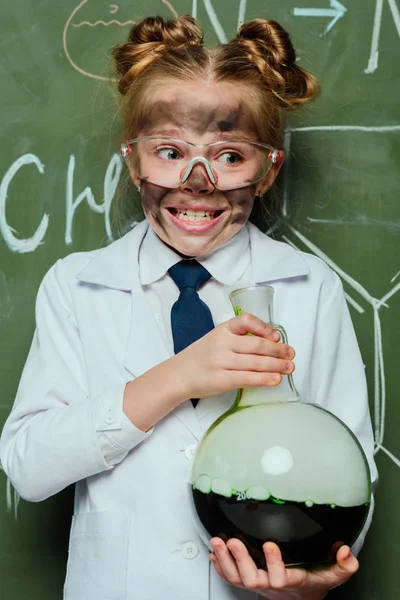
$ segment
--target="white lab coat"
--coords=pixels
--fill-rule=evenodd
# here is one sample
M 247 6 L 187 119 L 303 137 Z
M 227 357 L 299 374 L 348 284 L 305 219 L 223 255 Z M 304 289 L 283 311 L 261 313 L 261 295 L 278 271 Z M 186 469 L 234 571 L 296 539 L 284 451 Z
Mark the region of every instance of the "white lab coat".
M 13 409 L 3 431 L 0 450 L 3 468 L 22 497 L 38 502 L 77 481 L 64 600 L 255 600 L 256 594 L 226 584 L 209 564 L 208 553 L 194 526 L 188 496 L 188 475 L 191 451 L 208 427 L 232 404 L 234 393 L 201 400 L 195 411 L 189 400 L 161 420 L 149 434 L 131 427 L 128 452 L 126 444 L 115 444 L 114 461 L 106 461 L 99 436 L 100 432 L 111 434 L 121 426 L 121 408 L 115 408 L 115 397 L 122 399 L 125 383 L 169 357 L 158 325 L 146 304 L 138 276 L 138 249 L 149 224 L 145 221 L 121 239 L 98 251 L 73 254 L 57 262 L 44 278 L 37 300 L 37 328 Z M 291 345 L 297 350 L 295 384 L 305 399 L 320 404 L 338 415 L 356 433 L 367 455 L 375 484 L 377 475 L 373 459 L 373 438 L 367 402 L 364 370 L 339 279 L 319 258 L 295 251 L 289 245 L 271 240 L 252 225 L 250 229 L 252 278 L 254 283 L 267 282 L 275 287 L 275 321 L 284 325 Z M 368 524 L 356 545 L 361 546 Z

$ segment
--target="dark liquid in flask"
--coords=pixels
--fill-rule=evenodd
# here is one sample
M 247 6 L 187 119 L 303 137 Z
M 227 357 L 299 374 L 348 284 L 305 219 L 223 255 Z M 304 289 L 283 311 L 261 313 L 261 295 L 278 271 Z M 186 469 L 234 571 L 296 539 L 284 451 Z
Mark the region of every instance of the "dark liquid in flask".
M 274 541 L 280 548 L 285 564 L 311 568 L 323 563 L 334 562 L 337 550 L 343 544 L 352 545 L 362 528 L 368 512 L 368 504 L 351 507 L 344 507 L 315 504 L 309 507 L 302 503 L 269 499 L 262 501 L 249 499 L 239 500 L 234 496 L 228 498 L 212 492 L 204 493 L 195 489 L 192 491 L 195 508 L 201 524 L 211 537 L 220 537 L 225 540 L 235 537 L 244 542 L 250 554 L 259 568 L 265 568 L 265 559 L 262 547 L 266 541 Z

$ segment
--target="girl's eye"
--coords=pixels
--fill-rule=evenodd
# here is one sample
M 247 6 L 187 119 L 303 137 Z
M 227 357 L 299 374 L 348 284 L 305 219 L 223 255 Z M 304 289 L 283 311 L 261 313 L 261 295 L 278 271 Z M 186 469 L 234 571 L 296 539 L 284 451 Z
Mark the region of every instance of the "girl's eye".
M 236 164 L 242 161 L 242 159 L 241 155 L 236 152 L 225 152 L 219 156 L 218 160 L 229 165 L 232 164 Z
M 157 154 L 159 157 L 163 159 L 172 161 L 180 159 L 181 157 L 180 153 L 176 149 L 168 148 L 163 148 L 165 149 L 161 149 L 157 150 Z

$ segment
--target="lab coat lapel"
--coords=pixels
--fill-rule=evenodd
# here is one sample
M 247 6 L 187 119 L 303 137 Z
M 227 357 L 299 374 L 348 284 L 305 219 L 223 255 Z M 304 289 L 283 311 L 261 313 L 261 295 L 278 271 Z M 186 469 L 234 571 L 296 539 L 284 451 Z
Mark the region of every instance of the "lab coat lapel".
M 131 292 L 131 314 L 128 338 L 124 365 L 133 376 L 138 377 L 161 362 L 167 360 L 170 356 L 158 325 L 145 299 L 145 297 L 138 278 Z
M 77 277 L 80 281 L 119 290 L 131 294 L 131 305 L 129 329 L 125 354 L 124 366 L 133 377 L 138 377 L 155 366 L 171 357 L 158 324 L 147 302 L 140 282 L 138 261 L 140 245 L 147 231 L 148 225 L 147 221 L 143 221 L 123 237 L 107 247 L 93 253 L 90 261 Z M 186 401 L 174 410 L 172 414 L 182 422 L 198 440 L 201 436 L 201 427 L 194 408 L 190 401 Z
M 171 355 L 168 351 L 159 326 L 151 312 L 150 308 L 145 300 L 143 291 L 138 278 L 137 283 L 132 290 L 132 307 L 130 328 L 125 361 L 125 366 L 134 376 L 138 376 L 171 357 Z M 191 432 L 199 440 L 202 432 L 196 412 L 190 400 L 178 406 L 173 413 Z
M 289 244 L 272 239 L 263 233 L 254 225 L 249 222 L 252 274 L 252 279 L 256 285 L 266 284 L 271 285 L 275 282 L 294 279 L 301 277 L 306 277 L 309 273 L 309 268 L 307 263 L 301 253 L 292 248 Z

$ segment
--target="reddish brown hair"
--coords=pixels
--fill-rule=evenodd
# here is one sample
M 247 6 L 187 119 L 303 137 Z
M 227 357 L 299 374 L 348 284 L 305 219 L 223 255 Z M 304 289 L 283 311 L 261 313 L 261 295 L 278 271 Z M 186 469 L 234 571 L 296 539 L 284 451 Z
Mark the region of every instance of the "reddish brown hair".
M 118 88 L 121 95 L 121 110 L 125 123 L 124 138 L 136 137 L 141 129 L 154 86 L 171 81 L 188 82 L 209 81 L 233 83 L 245 89 L 244 99 L 251 110 L 260 140 L 278 148 L 282 146 L 283 122 L 286 113 L 314 99 L 319 91 L 319 84 L 316 78 L 296 63 L 296 54 L 288 34 L 282 26 L 275 21 L 259 18 L 242 25 L 234 39 L 228 43 L 211 48 L 204 47 L 202 27 L 193 17 L 187 15 L 166 21 L 160 17 L 149 17 L 137 23 L 131 28 L 128 41 L 117 45 L 112 51 L 119 83 Z

